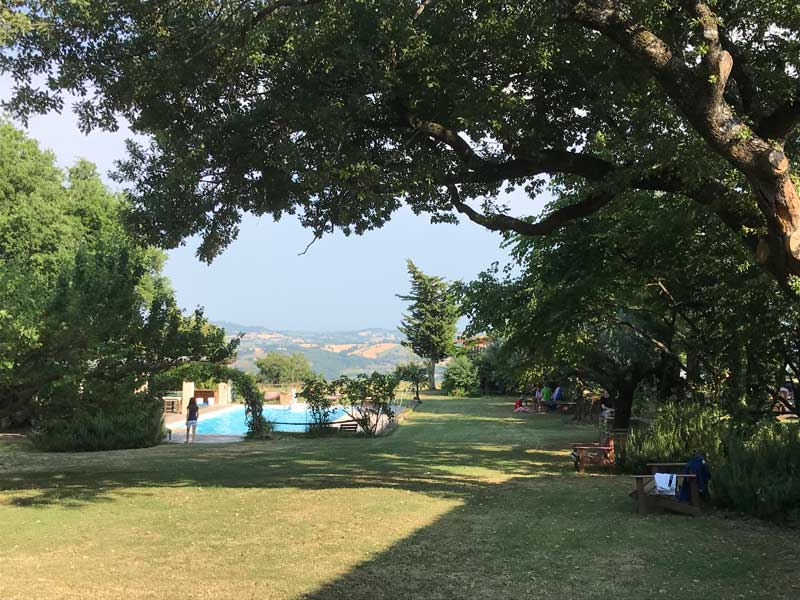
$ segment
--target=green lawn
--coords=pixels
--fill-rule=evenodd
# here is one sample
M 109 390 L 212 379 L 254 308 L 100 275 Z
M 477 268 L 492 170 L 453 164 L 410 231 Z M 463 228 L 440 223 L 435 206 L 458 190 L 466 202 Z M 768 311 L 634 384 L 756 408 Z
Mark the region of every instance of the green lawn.
M 625 476 L 575 475 L 564 449 L 566 442 L 593 439 L 594 432 L 554 416 L 512 417 L 508 399 L 429 399 L 390 436 L 376 440 L 286 438 L 270 442 L 207 446 L 167 445 L 152 449 L 86 454 L 42 454 L 15 443 L 0 446 L 0 599 L 47 598 L 302 598 L 445 598 L 800 598 L 799 533 L 753 521 L 723 517 L 637 516 Z

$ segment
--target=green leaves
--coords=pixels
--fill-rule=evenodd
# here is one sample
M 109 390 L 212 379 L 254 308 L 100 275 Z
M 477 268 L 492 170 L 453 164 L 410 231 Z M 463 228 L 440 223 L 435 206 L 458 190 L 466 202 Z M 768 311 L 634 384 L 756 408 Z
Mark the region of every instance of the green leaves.
M 728 407 L 743 406 L 736 418 L 750 419 L 768 403 L 770 389 L 796 353 L 794 341 L 799 324 L 797 309 L 753 263 L 749 256 L 707 212 L 688 202 L 680 203 L 678 213 L 664 200 L 639 194 L 628 196 L 589 220 L 572 224 L 547 239 L 515 238 L 513 249 L 518 271 L 504 277 L 497 267 L 462 288 L 464 305 L 474 331 L 486 330 L 506 339 L 506 348 L 525 353 L 529 367 L 549 374 L 568 374 L 601 384 L 613 392 L 628 376 L 654 382 L 652 393 L 658 400 L 700 398 Z
M 331 421 L 331 416 L 334 410 L 333 397 L 336 392 L 335 386 L 321 378 L 315 377 L 304 378 L 302 391 L 298 395 L 305 401 L 312 420 L 310 427 L 311 431 L 323 431 L 329 429 Z
M 480 382 L 478 369 L 466 355 L 457 355 L 448 362 L 445 372 L 442 384 L 442 388 L 448 395 L 463 396 L 470 396 L 476 394 L 480 395 Z
M 224 331 L 209 324 L 200 309 L 186 317 L 176 304 L 172 290 L 160 272 L 165 258 L 161 252 L 134 242 L 123 227 L 121 199 L 107 191 L 92 164 L 80 160 L 66 175 L 54 167 L 54 157 L 5 122 L 0 127 L 0 333 L 0 394 L 4 399 L 3 415 L 23 424 L 29 422 L 36 397 L 41 424 L 48 418 L 63 419 L 80 412 L 85 422 L 105 427 L 128 402 L 152 402 L 154 393 L 138 392 L 158 374 L 190 359 L 224 362 L 233 358 L 239 339 L 225 342 Z M 129 439 L 159 440 L 159 430 Z M 143 418 L 142 425 L 152 424 L 152 419 Z
M 395 396 L 397 380 L 391 375 L 374 372 L 370 374 L 360 374 L 354 377 L 342 376 L 331 383 L 332 387 L 340 395 L 341 401 L 349 416 L 357 422 L 362 432 L 370 435 L 374 435 L 384 428 L 394 416 L 392 406 Z
M 270 384 L 288 384 L 310 379 L 314 376 L 310 364 L 303 354 L 299 353 L 287 354 L 276 352 L 270 352 L 254 361 L 259 371 L 259 378 L 262 382 Z

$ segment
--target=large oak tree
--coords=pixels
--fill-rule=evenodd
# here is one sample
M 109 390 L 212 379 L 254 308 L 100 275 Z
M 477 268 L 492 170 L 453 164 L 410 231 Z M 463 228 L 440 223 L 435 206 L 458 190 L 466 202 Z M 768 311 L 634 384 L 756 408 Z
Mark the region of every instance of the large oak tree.
M 382 0 L 115 1 L 15 0 L 3 12 L 1 68 L 18 83 L 8 107 L 17 116 L 62 108 L 66 91 L 80 98 L 75 106 L 84 127 L 115 128 L 120 115 L 152 140 L 144 146 L 132 144 L 118 175 L 130 185 L 135 226 L 149 239 L 171 247 L 190 234 L 203 234 L 201 256 L 209 260 L 233 239 L 243 211 L 279 217 L 294 213 L 318 237 L 338 227 L 350 234 L 381 226 L 403 202 L 437 220 L 453 220 L 458 212 L 489 229 L 538 236 L 603 209 L 631 191 L 642 190 L 689 198 L 706 206 L 756 253 L 763 266 L 785 287 L 800 273 L 800 203 L 792 160 L 798 153 L 800 110 L 800 8 L 794 0 Z M 535 197 L 548 185 L 562 198 L 537 221 L 510 217 L 497 200 L 501 191 L 516 185 Z
M 684 199 L 670 201 L 640 193 L 638 198 L 628 198 L 593 218 L 556 232 L 544 239 L 516 236 L 511 247 L 516 269 L 503 272 L 496 268 L 481 274 L 474 282 L 460 286 L 462 309 L 471 321 L 468 331 L 487 331 L 504 340 L 505 349 L 519 351 L 528 359 L 522 363 L 554 378 L 574 376 L 606 387 L 615 401 L 617 427 L 627 427 L 636 396 L 641 395 L 657 402 L 680 401 L 709 402 L 719 405 L 738 419 L 753 419 L 768 414 L 788 373 L 800 373 L 796 346 L 800 325 L 797 303 L 786 297 L 718 222 L 708 218 L 709 210 Z

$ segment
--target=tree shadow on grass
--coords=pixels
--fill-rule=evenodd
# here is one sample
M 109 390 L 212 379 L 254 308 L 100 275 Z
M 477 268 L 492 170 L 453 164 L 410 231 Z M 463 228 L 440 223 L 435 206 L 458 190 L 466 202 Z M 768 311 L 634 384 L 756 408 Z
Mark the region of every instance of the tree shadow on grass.
M 633 504 L 618 478 L 586 478 L 569 481 L 513 480 L 484 490 L 426 527 L 402 539 L 383 552 L 353 567 L 344 575 L 303 596 L 309 600 L 373 600 L 402 598 L 408 600 L 531 598 L 564 599 L 650 598 L 663 596 L 695 598 L 794 598 L 791 551 L 767 560 L 765 554 L 776 541 L 767 527 L 749 531 L 734 531 L 726 521 L 668 515 L 648 518 L 635 514 Z M 788 532 L 781 539 L 796 551 L 800 545 Z
M 65 468 L 6 470 L 0 474 L 0 491 L 9 494 L 6 502 L 17 506 L 44 507 L 55 504 L 76 509 L 93 502 L 108 502 L 137 488 L 178 487 L 282 488 L 289 487 L 304 489 L 358 488 L 364 487 L 398 489 L 444 497 L 458 498 L 492 483 L 486 480 L 486 473 L 499 473 L 506 478 L 515 476 L 558 477 L 569 471 L 569 464 L 554 462 L 557 451 L 475 445 L 453 448 L 450 444 L 418 443 L 404 444 L 401 455 L 393 445 L 376 444 L 374 440 L 349 440 L 344 444 L 338 443 L 333 452 L 324 439 L 318 447 L 293 445 L 278 452 L 257 443 L 183 448 L 182 454 L 151 449 L 146 461 L 140 459 L 132 465 L 124 460 L 109 461 L 111 452 L 104 455 L 108 464 L 80 464 Z M 466 466 L 474 473 L 466 476 L 455 473 Z M 77 455 L 77 459 L 92 458 L 87 455 Z
M 93 503 L 111 503 L 127 495 L 148 494 L 151 488 L 203 487 L 319 490 L 371 488 L 404 490 L 457 501 L 455 508 L 305 595 L 312 600 L 407 598 L 624 598 L 660 596 L 661 581 L 671 594 L 711 598 L 744 597 L 788 598 L 790 561 L 799 546 L 797 539 L 756 526 L 735 531 L 721 519 L 695 519 L 673 516 L 646 518 L 636 516 L 625 477 L 575 476 L 565 449 L 573 431 L 539 426 L 558 421 L 520 421 L 494 416 L 490 405 L 476 415 L 461 415 L 449 401 L 438 413 L 420 414 L 389 437 L 378 439 L 285 439 L 267 443 L 250 443 L 213 446 L 165 446 L 144 450 L 75 455 L 18 454 L 0 459 L 0 489 L 8 502 L 27 511 L 55 505 L 78 510 Z M 790 550 L 768 561 L 762 557 L 777 543 Z M 372 523 L 365 526 L 364 535 L 384 538 Z
M 6 492 L 6 503 L 27 507 L 58 505 L 76 509 L 93 502 L 108 502 L 137 488 L 169 487 L 294 488 L 311 489 L 371 487 L 397 489 L 456 498 L 509 477 L 561 477 L 571 469 L 566 453 L 565 431 L 558 420 L 529 421 L 508 417 L 506 402 L 498 409 L 493 402 L 446 401 L 429 403 L 389 436 L 374 439 L 356 438 L 306 438 L 288 437 L 269 442 L 211 445 L 164 445 L 149 449 L 95 453 L 51 454 L 36 452 L 0 456 L 0 492 Z M 587 435 L 586 431 L 576 431 L 576 435 Z

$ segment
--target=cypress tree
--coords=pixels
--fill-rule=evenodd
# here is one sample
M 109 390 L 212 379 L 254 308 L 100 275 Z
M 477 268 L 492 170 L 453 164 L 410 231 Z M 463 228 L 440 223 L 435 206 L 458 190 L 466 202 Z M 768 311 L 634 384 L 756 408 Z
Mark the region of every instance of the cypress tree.
M 404 314 L 399 330 L 407 337 L 403 344 L 411 348 L 414 353 L 428 362 L 429 389 L 435 390 L 435 368 L 437 363 L 445 359 L 452 353 L 456 331 L 456 325 L 460 312 L 454 295 L 449 284 L 441 277 L 424 274 L 410 259 L 406 262 L 411 280 L 411 291 L 406 295 L 397 294 L 400 299 L 410 303 L 408 312 Z

